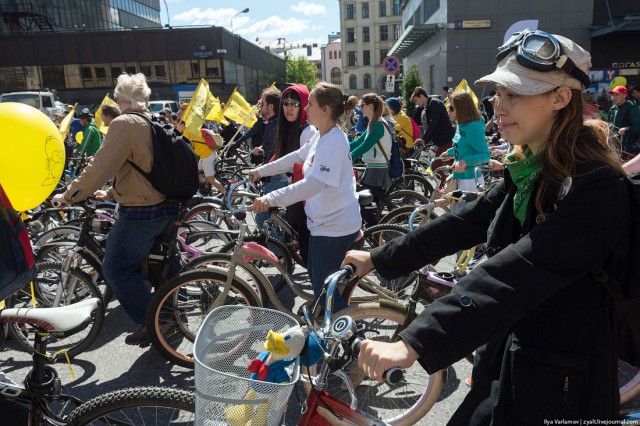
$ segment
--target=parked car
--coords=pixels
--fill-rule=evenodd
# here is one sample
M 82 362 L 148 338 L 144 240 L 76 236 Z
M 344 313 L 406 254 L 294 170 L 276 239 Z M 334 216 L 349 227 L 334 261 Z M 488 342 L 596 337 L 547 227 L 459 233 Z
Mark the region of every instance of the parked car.
M 26 92 L 13 92 L 0 95 L 0 102 L 16 102 L 26 104 L 38 109 L 43 112 L 53 120 L 55 120 L 55 114 L 60 113 L 60 114 L 64 113 L 64 108 L 60 107 L 56 102 L 54 94 L 49 92 L 24 91 Z
M 164 109 L 169 109 L 173 113 L 177 113 L 179 110 L 179 106 L 175 101 L 167 100 L 160 100 L 156 101 L 150 101 L 148 105 L 149 110 L 153 113 L 154 116 L 158 116 L 160 111 Z

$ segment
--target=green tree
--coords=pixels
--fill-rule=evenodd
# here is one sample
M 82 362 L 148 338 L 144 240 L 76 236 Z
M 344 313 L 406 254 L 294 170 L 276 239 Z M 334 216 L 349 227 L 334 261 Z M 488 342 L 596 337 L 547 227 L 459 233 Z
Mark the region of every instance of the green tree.
M 286 58 L 286 81 L 290 83 L 301 83 L 306 85 L 309 88 L 310 92 L 318 80 L 316 76 L 318 70 L 316 66 L 308 61 L 305 57 L 301 56 L 296 58 Z
M 413 64 L 405 75 L 403 81 L 401 85 L 401 89 L 403 97 L 404 103 L 406 109 L 407 115 L 411 116 L 415 108 L 414 104 L 410 101 L 410 97 L 416 87 L 421 86 L 424 84 L 418 68 L 416 64 Z

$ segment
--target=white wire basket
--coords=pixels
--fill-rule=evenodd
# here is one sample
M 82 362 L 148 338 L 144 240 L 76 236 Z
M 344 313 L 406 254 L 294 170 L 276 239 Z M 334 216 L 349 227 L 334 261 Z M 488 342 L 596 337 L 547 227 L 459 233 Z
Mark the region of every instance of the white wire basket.
M 276 426 L 282 424 L 281 420 L 290 395 L 300 375 L 300 366 L 297 358 L 287 371 L 292 381 L 285 383 L 271 383 L 251 379 L 247 367 L 252 360 L 265 350 L 263 345 L 266 340 L 269 330 L 282 333 L 299 324 L 294 318 L 281 312 L 269 309 L 243 306 L 222 306 L 213 310 L 206 318 L 197 334 L 194 347 L 195 369 L 196 425 L 205 426 L 246 426 Z

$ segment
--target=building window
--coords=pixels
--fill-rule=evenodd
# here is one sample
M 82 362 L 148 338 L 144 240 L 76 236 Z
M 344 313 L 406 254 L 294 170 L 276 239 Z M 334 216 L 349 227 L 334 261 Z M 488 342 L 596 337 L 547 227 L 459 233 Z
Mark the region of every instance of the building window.
M 136 67 L 134 66 L 127 66 L 126 69 L 126 73 L 129 74 L 136 74 Z
M 217 67 L 207 67 L 206 70 L 206 77 L 218 77 L 219 75 L 219 68 Z
M 401 0 L 392 0 L 392 12 L 394 16 L 398 16 L 401 15 L 401 10 L 400 3 L 401 5 Z
M 338 58 L 341 59 L 341 51 L 338 51 Z
M 116 67 L 112 66 L 111 69 L 111 77 L 115 79 L 119 77 L 122 73 L 122 68 L 120 67 Z
M 330 73 L 330 77 L 331 83 L 338 85 L 342 85 L 342 75 L 341 71 L 339 67 L 335 67 L 331 69 Z
M 141 65 L 140 68 L 140 72 L 145 75 L 148 79 L 151 78 L 151 66 L 149 65 Z
M 312 45 L 307 45 L 307 55 L 308 57 L 312 56 Z
M 363 42 L 369 42 L 370 40 L 369 27 L 363 27 L 362 32 L 363 30 Z
M 384 59 L 387 55 L 388 51 L 388 49 L 380 49 L 379 53 L 380 55 L 380 60 L 379 62 L 381 65 Z
M 353 3 L 347 3 L 346 6 L 346 11 L 345 15 L 347 20 L 350 19 L 355 19 L 355 4 Z
M 351 52 L 348 52 L 348 56 L 347 65 L 350 66 L 357 66 L 357 55 L 356 57 L 357 52 L 353 51 L 349 51 Z
M 368 50 L 364 50 L 363 53 L 363 65 L 366 66 L 371 65 L 370 62 L 370 51 Z
M 384 17 L 387 15 L 386 8 L 386 0 L 381 0 L 383 1 L 379 1 L 379 15 L 380 17 Z
M 165 65 L 154 65 L 155 73 L 156 77 L 159 78 L 165 78 L 167 77 Z
M 388 26 L 386 25 L 381 25 L 380 28 L 380 41 L 386 41 L 389 39 L 388 32 Z
M 192 77 L 199 77 L 200 75 L 200 66 L 199 62 L 195 61 L 197 62 L 191 62 L 191 67 Z
M 103 67 L 95 67 L 95 72 L 96 78 L 106 78 L 106 69 Z
M 354 43 L 355 41 L 355 29 L 353 28 L 347 28 L 347 43 Z
M 333 59 L 332 56 L 332 51 L 329 51 L 329 58 L 330 60 Z
M 357 78 L 355 74 L 351 74 L 349 78 L 349 88 L 350 90 L 354 90 L 357 89 Z
M 394 41 L 399 39 L 402 33 L 402 25 L 400 24 L 393 24 L 393 39 Z
M 88 80 L 93 79 L 91 67 L 81 67 L 81 74 L 83 79 Z
M 366 89 L 370 89 L 371 87 L 371 75 L 369 74 L 365 74 L 363 78 L 363 87 Z
M 369 18 L 369 6 L 368 2 L 363 2 L 362 5 L 362 18 L 365 19 Z

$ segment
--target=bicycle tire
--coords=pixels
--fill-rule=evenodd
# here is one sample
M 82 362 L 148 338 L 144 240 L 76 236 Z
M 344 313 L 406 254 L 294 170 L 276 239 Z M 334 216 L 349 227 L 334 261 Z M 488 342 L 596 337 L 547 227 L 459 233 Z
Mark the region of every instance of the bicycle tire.
M 355 389 L 358 396 L 358 409 L 391 425 L 400 426 L 412 425 L 424 417 L 437 401 L 444 383 L 445 371 L 439 371 L 430 375 L 416 362 L 410 369 L 404 370 L 404 378 L 402 384 L 398 385 L 381 384 L 369 379 Z M 368 339 L 382 341 L 391 341 L 397 338 L 397 332 L 400 326 L 404 323 L 406 314 L 403 310 L 384 307 L 377 303 L 367 303 L 348 307 L 338 313 L 349 316 L 360 325 L 366 326 L 363 332 Z M 348 404 L 350 400 L 348 392 L 340 387 L 343 381 L 332 375 L 328 383 L 327 392 Z M 310 386 L 305 383 L 305 392 L 310 392 Z M 371 327 L 371 323 L 378 327 Z
M 388 192 L 379 202 L 376 213 L 376 220 L 379 222 L 382 217 L 387 213 L 401 206 L 413 206 L 414 208 L 420 205 L 428 203 L 429 199 L 423 195 L 415 191 L 409 190 L 397 190 L 399 191 Z
M 214 271 L 210 270 L 195 269 L 180 274 L 161 286 L 159 290 L 155 293 L 147 309 L 146 326 L 152 344 L 161 355 L 173 363 L 188 368 L 194 368 L 193 345 L 198 329 L 211 309 L 211 303 L 216 299 L 219 288 L 224 286 L 227 277 L 222 270 Z M 225 304 L 229 305 L 242 304 L 250 306 L 262 306 L 259 298 L 249 285 L 236 277 L 231 284 L 230 292 Z
M 640 370 L 636 367 L 632 366 L 621 360 L 618 360 L 619 381 L 620 385 L 619 389 L 620 395 L 620 403 L 624 404 L 628 402 L 637 395 L 640 394 Z
M 81 229 L 80 227 L 72 226 L 61 226 L 56 228 L 50 229 L 44 232 L 39 236 L 32 240 L 32 245 L 36 247 L 41 247 L 45 244 L 49 242 L 64 239 L 70 241 L 77 241 L 79 234 L 80 236 Z
M 385 215 L 381 218 L 378 224 L 390 224 L 404 226 L 408 226 L 409 219 L 415 208 L 414 206 L 403 206 L 395 209 L 391 211 Z M 414 223 L 417 226 L 426 216 L 425 212 L 419 212 L 416 216 Z M 437 218 L 438 214 L 432 211 L 429 217 L 429 221 Z
M 70 413 L 66 420 L 75 426 L 80 426 L 96 424 L 139 425 L 142 424 L 174 424 L 178 419 L 181 425 L 190 425 L 195 423 L 195 394 L 184 390 L 164 387 L 138 387 L 123 389 L 107 393 L 87 401 Z M 159 414 L 165 415 L 160 419 L 156 418 L 154 423 L 152 416 Z M 166 423 L 161 423 L 157 421 L 166 419 Z
M 281 261 L 288 274 L 293 274 L 295 267 L 293 256 L 286 245 L 281 241 L 270 236 L 267 238 L 267 248 L 273 252 L 275 247 L 282 253 L 282 257 Z M 278 292 L 286 285 L 286 280 L 279 273 L 274 281 L 273 279 L 272 285 L 275 291 Z M 244 242 L 253 242 L 264 246 L 264 237 L 259 235 L 253 235 L 244 237 Z M 231 253 L 237 244 L 237 240 L 233 240 L 220 248 L 219 253 Z
M 93 313 L 91 323 L 84 329 L 72 335 L 66 337 L 54 332 L 50 333 L 48 341 L 48 347 L 51 353 L 66 349 L 68 354 L 72 358 L 83 352 L 91 346 L 97 338 L 100 332 L 104 321 L 105 311 L 104 305 L 100 304 Z M 52 307 L 56 288 L 49 288 L 49 283 L 55 283 L 54 286 L 61 285 L 60 280 L 55 278 L 45 281 L 40 274 L 48 272 L 54 272 L 60 274 L 61 265 L 57 263 L 43 263 L 38 265 L 38 272 L 33 281 L 35 298 L 38 305 L 42 307 Z M 68 272 L 71 281 L 67 283 L 75 286 L 73 294 L 63 296 L 60 306 L 65 306 L 92 297 L 102 298 L 102 295 L 89 276 L 81 270 L 73 269 Z M 25 351 L 33 354 L 33 345 L 35 328 L 25 324 L 9 323 L 9 331 L 13 340 Z M 32 307 L 30 287 L 28 286 L 10 296 L 7 302 L 7 308 Z
M 407 173 L 402 176 L 393 180 L 392 185 L 388 192 L 390 193 L 399 190 L 407 189 L 408 190 L 412 190 L 419 193 L 429 199 L 432 195 L 434 188 L 430 181 L 422 175 L 417 173 Z

